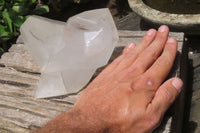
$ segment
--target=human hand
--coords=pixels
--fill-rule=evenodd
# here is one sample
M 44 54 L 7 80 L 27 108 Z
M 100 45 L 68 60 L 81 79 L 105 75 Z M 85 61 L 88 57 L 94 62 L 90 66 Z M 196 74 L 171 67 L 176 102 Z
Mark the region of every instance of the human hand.
M 159 124 L 165 112 L 175 99 L 181 90 L 183 84 L 181 80 L 177 78 L 170 79 L 163 83 L 173 64 L 177 50 L 177 43 L 175 39 L 171 38 L 168 39 L 169 30 L 167 26 L 161 26 L 158 31 L 150 29 L 137 46 L 133 43 L 129 44 L 124 50 L 122 54 L 116 59 L 106 68 L 100 74 L 82 93 L 72 109 L 64 114 L 58 116 L 51 124 L 65 121 L 64 127 L 61 123 L 59 127 L 63 129 L 58 131 L 77 133 L 134 133 L 145 133 L 152 132 Z

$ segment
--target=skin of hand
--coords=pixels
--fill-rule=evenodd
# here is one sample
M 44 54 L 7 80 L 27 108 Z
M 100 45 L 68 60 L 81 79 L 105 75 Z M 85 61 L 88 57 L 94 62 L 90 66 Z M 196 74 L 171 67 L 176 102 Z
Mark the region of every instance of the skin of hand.
M 175 59 L 177 50 L 177 41 L 173 38 L 168 38 L 169 31 L 168 27 L 163 25 L 158 30 L 150 29 L 137 46 L 133 43 L 129 44 L 123 51 L 122 54 L 100 73 L 98 77 L 92 81 L 82 93 L 72 109 L 54 119 L 41 129 L 37 133 L 137 133 L 151 133 L 160 123 L 164 114 L 180 92 L 182 87 L 183 83 L 179 78 L 171 78 L 163 83 L 171 68 Z

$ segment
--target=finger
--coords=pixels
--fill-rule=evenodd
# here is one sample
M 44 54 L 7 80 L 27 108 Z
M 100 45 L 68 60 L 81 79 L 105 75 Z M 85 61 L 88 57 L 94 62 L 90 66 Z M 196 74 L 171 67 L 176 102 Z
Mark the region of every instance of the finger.
M 135 43 L 131 43 L 125 47 L 122 53 L 123 54 L 127 54 L 136 47 L 136 44 Z
M 166 26 L 164 25 L 160 27 L 156 35 L 156 37 L 152 43 L 142 52 L 141 53 L 135 61 L 126 71 L 124 75 L 126 76 L 122 78 L 125 79 L 129 79 L 134 77 L 131 76 L 136 76 L 141 74 L 145 72 L 155 61 L 158 57 L 162 51 L 164 46 L 166 43 L 168 36 L 169 32 L 169 28 Z
M 135 70 L 134 67 L 135 66 L 136 66 L 140 67 L 140 71 L 137 71 L 138 74 L 140 74 L 144 72 L 149 66 L 151 66 L 158 57 L 162 51 L 164 46 L 166 43 L 168 36 L 169 32 L 169 28 L 166 26 L 164 25 L 160 27 L 158 31 L 155 39 L 151 44 L 151 45 L 144 50 L 137 59 L 132 65 L 129 70 Z M 135 76 L 135 73 L 134 74 Z
M 121 55 L 118 57 L 110 64 L 98 75 L 88 87 L 89 88 L 93 88 L 98 87 L 101 83 L 102 85 L 102 82 L 108 81 L 109 78 L 110 80 L 111 74 L 113 71 L 119 64 L 123 59 L 125 55 L 132 51 L 135 47 L 136 45 L 135 43 L 131 43 L 125 47 Z
M 119 72 L 118 73 L 124 70 L 130 66 L 135 60 L 138 56 L 145 48 L 149 46 L 154 39 L 156 35 L 156 30 L 152 29 L 150 29 L 145 35 L 141 41 L 135 48 L 135 49 L 128 53 L 130 54 L 126 54 L 126 56 L 124 56 L 123 61 L 119 64 L 115 70 L 117 71 L 115 72 Z
M 124 49 L 121 55 L 118 57 L 110 64 L 102 71 L 101 75 L 106 75 L 112 72 L 122 61 L 125 55 L 126 57 L 126 54 L 129 54 L 132 50 L 133 52 L 134 47 L 135 49 L 136 44 L 135 43 L 131 43 L 127 45 Z
M 176 56 L 177 48 L 177 42 L 174 38 L 170 38 L 168 39 L 163 52 L 162 54 L 155 62 L 144 74 L 142 77 L 145 78 L 145 77 L 150 80 L 150 81 L 152 85 L 150 86 L 154 88 L 152 89 L 157 89 L 164 80 L 168 74 L 172 66 Z
M 156 92 L 154 97 L 151 102 L 147 107 L 147 111 L 152 111 L 158 115 L 158 116 L 162 117 L 166 111 L 174 101 L 180 92 L 183 85 L 183 81 L 182 83 L 181 79 L 177 78 L 172 78 L 167 81 L 161 86 L 160 87 Z

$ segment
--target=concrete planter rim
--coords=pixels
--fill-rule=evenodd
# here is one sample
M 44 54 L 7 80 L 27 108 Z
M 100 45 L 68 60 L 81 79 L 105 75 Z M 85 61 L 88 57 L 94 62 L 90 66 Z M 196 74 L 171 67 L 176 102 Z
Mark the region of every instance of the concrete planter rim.
M 195 26 L 200 25 L 200 14 L 173 14 L 159 11 L 152 8 L 148 6 L 141 0 L 128 0 L 129 4 L 133 11 L 139 15 L 143 18 L 154 23 L 163 24 L 179 27 L 191 27 Z

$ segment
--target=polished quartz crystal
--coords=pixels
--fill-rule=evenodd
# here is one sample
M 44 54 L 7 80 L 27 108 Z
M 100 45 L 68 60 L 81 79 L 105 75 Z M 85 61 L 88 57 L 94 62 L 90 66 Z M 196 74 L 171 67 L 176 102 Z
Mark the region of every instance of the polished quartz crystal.
M 34 59 L 41 69 L 41 77 L 39 81 L 38 87 L 36 91 L 36 97 L 41 98 L 58 96 L 77 92 L 85 86 L 88 82 L 94 73 L 97 68 L 105 65 L 108 61 L 111 55 L 118 40 L 118 33 L 114 23 L 111 15 L 108 9 L 98 9 L 84 12 L 74 16 L 68 19 L 67 23 L 53 20 L 37 16 L 32 16 L 27 19 L 21 27 L 20 31 L 24 42 L 27 48 Z

